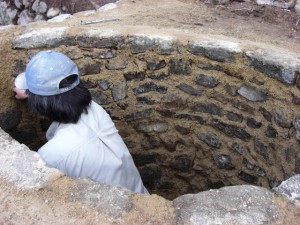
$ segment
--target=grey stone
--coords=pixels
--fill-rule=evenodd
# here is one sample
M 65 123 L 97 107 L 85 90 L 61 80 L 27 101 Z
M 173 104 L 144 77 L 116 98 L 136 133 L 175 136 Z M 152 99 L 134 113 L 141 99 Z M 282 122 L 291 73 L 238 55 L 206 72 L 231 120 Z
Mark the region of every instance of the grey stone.
M 276 108 L 272 110 L 272 114 L 275 122 L 281 127 L 285 128 L 289 128 L 292 127 L 292 120 L 289 115 L 289 114 L 285 109 L 281 108 Z
M 113 218 L 120 218 L 125 212 L 129 212 L 133 207 L 131 199 L 132 192 L 126 189 L 119 186 L 113 186 L 97 183 L 90 180 L 86 178 L 82 179 L 76 179 L 74 186 L 70 190 L 72 194 L 70 197 L 70 201 L 75 201 L 89 207 L 94 209 L 99 212 L 103 213 Z M 87 189 L 88 191 L 89 194 L 87 194 Z
M 256 176 L 257 175 L 263 177 L 267 174 L 266 173 L 265 170 L 257 166 L 258 167 L 255 167 Z
M 126 68 L 127 64 L 127 63 L 123 61 L 118 61 L 120 62 L 108 62 L 110 63 L 106 64 L 106 68 L 109 70 L 121 70 Z
M 261 127 L 262 125 L 262 123 L 257 121 L 253 118 L 247 117 L 246 122 L 248 127 L 249 127 L 257 129 Z
M 294 126 L 294 127 L 296 131 L 296 137 L 300 142 L 300 114 L 298 114 L 294 119 L 294 124 L 293 122 Z
M 183 124 L 179 123 L 181 124 L 176 124 L 175 127 L 176 130 L 180 133 L 184 135 L 186 135 L 190 133 L 191 131 L 191 126 L 187 124 L 181 123 Z
M 99 48 L 99 49 L 104 48 L 117 49 L 121 49 L 124 47 L 125 43 L 125 37 L 118 32 L 111 29 L 101 28 L 92 28 L 90 29 L 84 29 L 81 31 L 83 32 L 78 34 L 77 39 L 77 44 L 82 47 Z
M 242 114 L 238 114 L 233 112 L 227 112 L 226 116 L 229 120 L 237 122 L 240 122 L 240 124 L 243 120 L 243 116 Z
M 44 162 L 36 152 L 29 150 L 27 146 L 23 145 L 24 144 L 20 145 L 17 141 L 13 140 L 10 136 L 1 129 L 0 130 L 0 157 L 1 165 L 0 163 L 1 178 L 8 181 L 18 188 L 25 190 L 36 189 L 40 189 L 44 187 L 48 184 L 61 177 L 63 174 L 60 172 L 58 170 L 46 167 Z
M 98 82 L 99 86 L 102 90 L 108 90 L 112 83 L 112 81 L 110 80 L 103 80 L 105 79 L 101 80 Z
M 141 144 L 142 148 L 145 150 L 153 149 L 158 147 L 161 146 L 161 141 L 159 137 L 157 136 L 145 134 Z
M 52 18 L 47 20 L 48 23 L 58 23 L 63 21 L 73 16 L 70 14 L 60 14 Z M 42 16 L 44 16 L 43 14 Z
M 212 76 L 208 76 L 203 74 L 201 74 L 197 76 L 195 82 L 199 85 L 204 86 L 202 87 L 212 88 L 216 87 L 219 83 L 219 82 L 216 78 Z
M 144 36 L 130 36 L 128 39 L 130 48 L 132 53 L 137 54 L 135 53 L 140 53 L 145 52 L 150 49 L 154 47 L 155 43 L 155 39 L 150 37 Z
M 49 9 L 46 14 L 46 15 L 48 18 L 52 18 L 57 16 L 61 13 L 61 9 L 57 7 L 53 7 L 49 8 Z
M 224 88 L 229 95 L 233 96 L 237 96 L 237 92 L 238 88 L 231 85 L 227 83 L 224 85 Z
M 147 93 L 152 91 L 157 92 L 163 94 L 165 94 L 167 91 L 167 87 L 161 86 L 158 85 L 152 82 L 147 83 L 143 84 L 138 87 L 133 89 L 134 94 L 136 95 L 144 93 Z
M 266 161 L 267 161 L 271 160 L 269 159 L 269 155 L 267 147 L 264 143 L 257 139 L 255 139 L 254 144 L 254 148 L 258 154 L 259 153 Z
M 89 80 L 83 80 L 81 81 L 84 87 L 88 89 L 94 88 L 97 87 L 97 83 L 93 82 Z
M 198 133 L 197 135 L 198 139 L 202 141 L 208 145 L 209 146 L 216 148 L 220 148 L 222 144 L 221 140 L 219 138 L 216 134 L 210 133 Z
M 223 113 L 223 112 L 222 108 L 217 105 L 213 103 L 195 103 L 190 107 L 192 113 L 193 112 L 199 112 L 206 113 L 214 115 L 219 115 L 220 117 Z
M 225 187 L 218 190 L 212 190 L 203 192 L 196 194 L 189 194 L 178 197 L 173 202 L 176 211 L 176 224 L 180 225 L 187 224 L 199 224 L 203 225 L 222 224 L 238 224 L 242 225 L 263 224 L 270 224 L 275 223 L 278 217 L 279 209 L 276 205 L 273 199 L 273 195 L 271 192 L 264 188 L 247 185 L 240 185 L 242 186 Z
M 39 21 L 46 21 L 46 17 L 45 16 L 41 14 L 37 14 L 34 18 L 34 22 Z
M 240 139 L 245 141 L 249 141 L 251 137 L 251 136 L 247 131 L 240 127 L 234 125 L 228 124 L 225 123 L 217 119 L 213 119 L 211 122 L 212 127 L 213 127 L 218 130 L 222 132 L 228 136 L 231 137 L 236 137 Z
M 19 15 L 19 17 L 17 23 L 19 25 L 25 25 L 29 23 L 33 22 L 33 14 L 30 13 L 29 10 L 26 9 L 22 11 L 21 12 Z
M 162 133 L 167 131 L 168 129 L 168 123 L 165 121 L 156 120 L 152 121 L 147 121 L 138 123 L 134 125 L 135 130 L 139 132 L 150 133 Z
M 81 60 L 77 62 L 78 69 L 81 76 L 93 74 L 97 74 L 100 73 L 101 69 L 101 65 L 99 61 L 94 60 L 90 58 L 85 58 L 85 60 Z
M 169 75 L 163 72 L 156 74 L 149 74 L 146 76 L 154 80 L 162 80 L 169 77 Z
M 235 62 L 235 57 L 238 53 L 242 52 L 241 51 L 237 43 L 225 41 L 214 41 L 216 42 L 210 41 L 191 41 L 188 46 L 190 52 L 196 55 L 203 56 L 216 61 L 223 62 L 227 62 L 231 63 Z
M 299 14 L 300 16 L 300 1 L 298 0 L 295 2 L 295 7 L 294 8 L 298 16 Z
M 270 138 L 276 138 L 278 134 L 277 130 L 273 127 L 270 125 L 269 124 L 265 132 L 265 135 Z
M 118 101 L 123 99 L 127 97 L 127 93 L 128 89 L 126 82 L 125 81 L 117 85 L 114 85 L 112 89 L 112 94 L 114 101 Z
M 234 167 L 232 164 L 231 157 L 228 155 L 219 153 L 215 153 L 213 156 L 216 163 L 218 167 L 218 168 L 227 170 L 231 170 L 235 168 Z
M 145 72 L 141 71 L 137 72 L 128 72 L 124 74 L 125 79 L 128 81 L 133 81 L 131 80 L 140 81 L 145 79 Z
M 158 54 L 167 55 L 169 55 L 174 54 L 178 52 L 179 44 L 174 40 L 169 40 L 157 39 L 156 42 L 157 46 L 156 51 Z
M 29 29 L 25 30 L 25 32 L 18 36 L 14 39 L 12 44 L 13 48 L 33 49 L 36 48 L 57 47 L 61 45 L 63 45 L 70 46 L 75 45 L 75 37 L 67 34 L 69 27 L 53 27 L 49 28 L 45 27 L 46 28 L 33 29 Z
M 248 148 L 240 144 L 241 143 L 234 142 L 233 144 L 232 142 L 231 148 L 236 151 L 240 154 L 244 154 L 248 152 Z
M 10 7 L 5 1 L 1 1 L 0 4 L 0 25 L 7 25 L 12 24 L 14 20 L 15 20 L 17 16 L 18 10 L 15 9 Z
M 155 110 L 162 116 L 165 117 L 173 118 L 175 115 L 177 113 L 172 110 L 166 109 L 167 108 L 161 109 L 163 108 L 159 108 Z
M 21 9 L 23 4 L 22 4 L 21 0 L 13 0 L 15 6 L 19 9 Z
M 154 100 L 149 96 L 142 96 L 140 97 L 135 98 L 137 99 L 137 104 L 146 105 L 144 104 L 149 105 L 153 105 L 157 102 Z
M 180 141 L 179 141 L 177 136 L 175 135 L 168 135 L 170 134 L 162 135 L 164 134 L 160 135 L 160 138 L 163 144 L 166 148 L 168 151 L 173 152 L 176 150 L 176 147 L 179 142 L 180 144 Z
M 244 102 L 237 100 L 233 100 L 232 102 L 232 106 L 236 108 L 249 113 L 252 114 L 254 113 L 255 109 L 249 105 L 245 102 Z
M 189 114 L 188 114 L 181 113 L 177 114 L 173 117 L 180 119 L 185 119 L 189 120 L 196 121 L 200 124 L 205 124 L 206 121 L 205 121 L 203 117 L 197 115 Z
M 47 12 L 47 5 L 44 1 L 36 0 L 35 0 L 31 7 L 33 11 L 34 11 L 38 14 L 42 14 Z
M 113 50 L 106 50 L 108 51 L 103 51 L 95 54 L 91 57 L 93 58 L 106 59 L 111 59 L 117 57 L 117 52 Z
M 240 95 L 247 99 L 251 101 L 257 102 L 258 101 L 266 101 L 267 97 L 266 93 L 265 92 L 249 86 L 242 84 L 237 91 Z
M 259 112 L 261 112 L 263 116 L 267 121 L 271 122 L 272 118 L 272 115 L 269 111 L 262 107 L 260 107 L 259 110 Z
M 257 178 L 254 176 L 250 174 L 243 171 L 242 171 L 240 172 L 239 172 L 237 176 L 242 180 L 248 183 L 253 184 L 257 181 Z
M 192 62 L 181 59 L 171 59 L 170 61 L 170 65 L 169 72 L 170 74 L 183 75 L 187 75 L 191 74 L 192 70 L 191 69 L 191 63 Z
M 140 119 L 149 118 L 151 115 L 152 110 L 150 109 L 146 109 L 144 110 L 138 111 L 127 115 L 126 114 L 124 118 L 125 120 L 126 121 L 131 121 Z
M 167 65 L 166 64 L 165 60 L 158 60 L 152 59 L 154 60 L 148 60 L 147 63 L 147 69 L 150 70 L 158 70 L 163 68 Z
M 222 71 L 224 70 L 222 66 L 218 65 L 214 65 L 202 63 L 197 63 L 196 66 L 201 69 L 206 70 L 211 70 Z
M 101 105 L 106 105 L 112 102 L 112 99 L 108 97 L 108 96 L 103 93 L 99 91 L 91 91 L 92 99 L 96 102 Z
M 263 52 L 257 52 L 249 51 L 245 53 L 248 57 L 250 65 L 257 70 L 265 74 L 286 84 L 290 85 L 294 84 L 297 72 L 297 68 L 299 68 L 299 59 L 292 57 L 292 55 L 285 52 L 283 53 L 274 51 L 270 52 L 269 51 Z
M 289 200 L 296 204 L 300 206 L 300 174 L 298 174 L 284 181 L 277 187 L 273 189 L 276 193 L 285 197 Z
M 244 158 L 243 160 L 243 164 L 247 169 L 252 170 L 255 168 L 254 164 L 249 161 L 248 159 Z
M 277 179 L 277 178 L 272 177 L 269 175 L 267 175 L 267 178 L 269 186 L 271 189 L 275 187 L 278 187 L 282 181 Z
M 285 151 L 285 158 L 286 162 L 290 163 L 296 159 L 297 147 L 290 146 L 289 145 Z
M 22 0 L 22 2 L 26 9 L 27 8 L 30 6 L 31 0 Z
M 170 109 L 174 109 L 178 110 L 179 109 L 183 109 L 187 107 L 187 99 L 183 96 L 176 93 L 168 93 L 162 97 L 160 103 L 161 101 L 161 106 L 164 108 Z
M 193 87 L 185 83 L 181 83 L 178 85 L 176 85 L 177 88 L 188 94 L 196 96 L 202 96 L 204 92 L 203 90 L 196 89 Z

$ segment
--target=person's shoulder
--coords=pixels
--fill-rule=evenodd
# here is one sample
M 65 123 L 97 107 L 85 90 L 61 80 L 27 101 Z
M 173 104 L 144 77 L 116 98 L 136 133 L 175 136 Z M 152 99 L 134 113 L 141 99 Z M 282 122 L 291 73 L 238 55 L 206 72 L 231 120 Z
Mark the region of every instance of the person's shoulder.
M 98 114 L 107 114 L 106 110 L 100 105 L 93 101 L 92 101 L 90 105 L 90 109 L 89 110 Z

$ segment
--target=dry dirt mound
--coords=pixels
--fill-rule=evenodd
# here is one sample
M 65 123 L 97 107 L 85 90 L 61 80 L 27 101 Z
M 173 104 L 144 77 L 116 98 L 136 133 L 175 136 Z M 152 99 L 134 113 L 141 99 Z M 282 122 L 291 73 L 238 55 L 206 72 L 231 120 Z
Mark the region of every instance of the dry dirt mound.
M 216 5 L 205 3 L 204 1 L 190 0 L 123 0 L 118 3 L 118 9 L 111 14 L 110 12 L 104 12 L 103 15 L 108 16 L 113 16 L 126 19 L 126 24 L 130 25 L 148 25 L 160 28 L 175 28 L 189 30 L 203 34 L 213 34 L 242 39 L 257 42 L 263 42 L 277 46 L 281 46 L 294 51 L 300 51 L 300 16 L 293 11 L 279 8 L 279 7 L 267 5 L 259 5 L 252 1 L 247 2 L 231 1 L 226 5 Z

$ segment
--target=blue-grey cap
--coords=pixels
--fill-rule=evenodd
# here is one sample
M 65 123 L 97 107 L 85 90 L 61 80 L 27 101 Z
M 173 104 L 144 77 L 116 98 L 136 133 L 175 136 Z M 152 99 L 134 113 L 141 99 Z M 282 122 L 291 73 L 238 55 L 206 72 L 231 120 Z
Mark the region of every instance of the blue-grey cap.
M 55 51 L 49 50 L 39 52 L 33 57 L 28 64 L 25 71 L 25 77 L 24 74 L 21 74 L 15 79 L 19 81 L 15 83 L 16 87 L 21 89 L 29 89 L 29 91 L 35 94 L 43 96 L 49 96 L 63 93 L 68 91 L 72 89 L 77 86 L 80 82 L 79 74 L 78 73 L 78 69 L 76 65 L 70 58 L 63 54 Z M 76 81 L 69 86 L 63 88 L 59 88 L 60 81 L 71 75 L 77 75 Z M 22 87 L 18 87 L 17 83 L 22 83 Z

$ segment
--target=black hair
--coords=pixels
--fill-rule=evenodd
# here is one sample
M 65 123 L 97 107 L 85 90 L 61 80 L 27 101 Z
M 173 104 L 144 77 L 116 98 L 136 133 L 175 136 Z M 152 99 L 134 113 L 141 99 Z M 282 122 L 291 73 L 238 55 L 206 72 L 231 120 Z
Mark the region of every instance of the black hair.
M 43 96 L 34 94 L 27 90 L 28 98 L 27 102 L 30 109 L 39 113 L 44 116 L 48 117 L 50 120 L 62 123 L 77 123 L 82 113 L 87 113 L 87 109 L 90 104 L 92 99 L 91 94 L 88 89 L 84 87 L 83 83 L 79 83 L 77 86 L 70 90 L 61 94 L 54 95 L 50 96 Z M 66 87 L 73 83 L 77 77 L 76 75 L 72 75 L 62 80 L 59 87 L 61 88 Z

